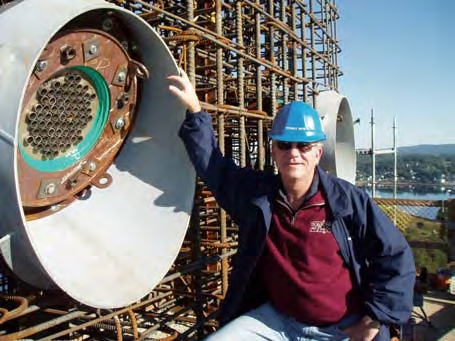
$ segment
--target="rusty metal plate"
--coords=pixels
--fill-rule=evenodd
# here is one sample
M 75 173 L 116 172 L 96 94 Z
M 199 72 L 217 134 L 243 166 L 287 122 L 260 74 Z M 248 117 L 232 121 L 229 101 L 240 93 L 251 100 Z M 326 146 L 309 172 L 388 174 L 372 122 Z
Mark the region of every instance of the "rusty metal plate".
M 52 205 L 69 199 L 82 191 L 93 183 L 97 184 L 114 158 L 127 134 L 136 104 L 137 90 L 136 81 L 125 89 L 130 59 L 123 47 L 113 36 L 99 30 L 77 30 L 63 33 L 51 41 L 44 50 L 27 87 L 19 122 L 19 138 L 18 167 L 20 175 L 20 185 L 21 199 L 24 207 L 42 207 L 46 209 Z M 39 216 L 35 208 L 30 218 Z

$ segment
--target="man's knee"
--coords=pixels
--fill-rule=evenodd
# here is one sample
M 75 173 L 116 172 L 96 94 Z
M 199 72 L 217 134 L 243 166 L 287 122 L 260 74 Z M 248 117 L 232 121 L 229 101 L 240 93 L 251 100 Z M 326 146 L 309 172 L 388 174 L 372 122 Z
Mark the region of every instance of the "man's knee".
M 264 304 L 264 305 L 252 311 L 233 320 L 214 333 L 208 336 L 207 341 L 217 341 L 246 340 L 250 341 L 261 340 L 276 340 L 280 339 L 280 330 L 282 330 L 282 322 L 279 317 L 268 304 Z

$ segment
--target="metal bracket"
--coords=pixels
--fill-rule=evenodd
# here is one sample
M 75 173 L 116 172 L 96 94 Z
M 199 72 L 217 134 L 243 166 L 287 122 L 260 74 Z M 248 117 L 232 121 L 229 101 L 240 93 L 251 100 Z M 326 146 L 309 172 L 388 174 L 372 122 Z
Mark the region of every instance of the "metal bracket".
M 85 62 L 86 62 L 93 59 L 98 57 L 100 53 L 99 48 L 99 40 L 98 38 L 94 38 L 84 42 L 83 46 L 84 54 L 84 58 Z
M 40 185 L 37 195 L 37 199 L 42 199 L 48 197 L 52 197 L 57 195 L 59 186 L 60 186 L 60 179 L 42 179 Z

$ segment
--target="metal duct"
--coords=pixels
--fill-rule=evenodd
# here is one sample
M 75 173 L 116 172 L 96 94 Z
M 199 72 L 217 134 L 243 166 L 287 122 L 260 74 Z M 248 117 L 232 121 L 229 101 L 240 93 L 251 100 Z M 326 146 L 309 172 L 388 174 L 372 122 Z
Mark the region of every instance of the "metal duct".
M 324 169 L 333 174 L 354 184 L 356 175 L 356 158 L 353 121 L 350 107 L 347 98 L 335 91 L 322 91 L 317 98 L 316 104 L 316 108 L 322 118 L 323 126 L 327 135 L 327 139 L 324 146 L 324 152 L 320 164 Z
M 146 22 L 128 11 L 100 0 L 28 0 L 15 2 L 0 13 L 0 149 L 0 180 L 1 184 L 0 215 L 1 251 L 8 265 L 18 277 L 39 288 L 59 288 L 86 305 L 102 308 L 113 308 L 128 305 L 150 292 L 166 273 L 176 258 L 186 231 L 193 201 L 195 175 L 177 133 L 186 111 L 169 93 L 166 77 L 179 71 L 165 43 Z

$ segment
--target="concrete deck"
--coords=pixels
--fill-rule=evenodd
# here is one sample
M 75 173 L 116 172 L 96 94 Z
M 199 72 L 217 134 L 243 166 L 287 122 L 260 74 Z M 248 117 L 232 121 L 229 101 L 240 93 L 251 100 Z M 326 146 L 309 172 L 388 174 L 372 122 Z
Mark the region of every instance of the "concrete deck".
M 415 341 L 455 341 L 455 296 L 446 292 L 430 291 L 424 297 L 424 303 L 423 308 L 431 322 L 432 326 L 430 326 L 425 322 L 421 316 L 421 309 L 415 306 L 413 316 L 416 320 L 415 333 Z

